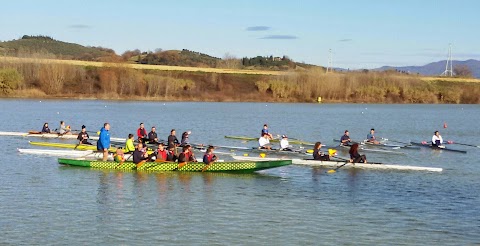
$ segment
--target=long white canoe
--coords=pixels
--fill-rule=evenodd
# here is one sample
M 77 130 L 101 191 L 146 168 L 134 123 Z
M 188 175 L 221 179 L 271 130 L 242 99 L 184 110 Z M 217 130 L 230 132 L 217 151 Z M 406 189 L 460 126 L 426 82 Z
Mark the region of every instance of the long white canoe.
M 58 135 L 60 134 L 54 133 L 45 133 L 33 134 L 26 132 L 0 132 L 0 136 L 9 136 L 30 137 L 50 138 L 65 139 L 77 139 L 78 135 L 74 134 Z M 125 142 L 126 140 L 125 138 L 121 138 L 111 137 L 111 141 Z M 100 138 L 97 136 L 90 136 L 91 141 L 92 140 L 97 140 Z
M 348 168 L 371 169 L 396 170 L 417 171 L 443 172 L 443 168 L 430 167 L 414 166 L 405 165 L 383 164 L 375 163 L 377 164 L 351 163 L 347 163 L 343 168 Z M 334 168 L 339 166 L 345 164 L 345 161 L 322 161 L 299 159 L 292 159 L 292 164 L 298 165 L 317 166 Z M 239 160 L 257 161 L 266 160 L 275 160 L 279 158 L 264 158 L 256 157 L 236 156 L 232 156 L 234 159 Z

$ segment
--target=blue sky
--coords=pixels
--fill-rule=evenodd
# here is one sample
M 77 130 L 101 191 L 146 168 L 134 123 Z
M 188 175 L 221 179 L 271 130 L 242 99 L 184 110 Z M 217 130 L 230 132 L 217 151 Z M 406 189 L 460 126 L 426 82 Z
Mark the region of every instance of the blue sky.
M 447 1 L 441 0 L 422 0 L 318 1 L 302 0 L 292 1 L 276 0 L 255 1 L 251 0 L 233 1 L 208 0 L 200 1 L 187 0 L 163 1 L 99 1 L 37 1 L 16 0 L 1 3 L 0 40 L 4 41 L 18 38 L 25 34 L 34 35 L 49 35 L 59 40 L 93 46 L 102 46 L 114 49 L 118 54 L 138 48 L 143 51 L 160 49 L 189 49 L 220 57 L 228 53 L 237 57 L 263 55 L 287 55 L 295 60 L 320 65 L 327 65 L 329 48 L 333 50 L 334 66 L 353 69 L 378 67 L 384 65 L 421 65 L 446 58 L 449 42 L 453 45 L 453 58 L 459 60 L 480 59 L 480 34 L 478 30 L 480 1 L 468 0 Z

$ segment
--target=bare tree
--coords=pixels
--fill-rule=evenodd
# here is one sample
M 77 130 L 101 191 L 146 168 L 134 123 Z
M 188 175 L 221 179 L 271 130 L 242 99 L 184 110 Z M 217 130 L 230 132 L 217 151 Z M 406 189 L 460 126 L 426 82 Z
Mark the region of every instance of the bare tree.
M 453 71 L 456 76 L 461 77 L 472 77 L 472 72 L 470 68 L 466 65 L 458 65 L 454 67 Z

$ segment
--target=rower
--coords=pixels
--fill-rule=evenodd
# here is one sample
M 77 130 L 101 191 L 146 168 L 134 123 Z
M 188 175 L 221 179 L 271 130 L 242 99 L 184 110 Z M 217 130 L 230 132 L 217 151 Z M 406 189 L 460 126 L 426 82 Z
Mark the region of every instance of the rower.
M 346 146 L 350 146 L 351 140 L 349 136 L 349 131 L 347 130 L 345 130 L 344 134 L 340 139 L 340 143 L 341 141 L 340 145 Z
M 178 158 L 178 162 L 180 163 L 187 162 L 196 162 L 196 161 L 192 155 L 192 153 L 190 151 L 190 146 L 186 145 L 188 146 L 184 146 L 181 153 L 180 154 Z
M 145 149 L 144 148 L 142 142 L 138 143 L 134 152 L 133 153 L 133 162 L 138 165 L 136 166 L 138 167 L 140 163 L 145 161 L 148 159 L 148 155 Z
M 125 144 L 125 148 L 124 152 L 127 153 L 131 153 L 135 151 L 134 139 L 134 135 L 133 134 L 129 134 Z
M 440 148 L 444 148 L 443 143 L 443 139 L 441 135 L 440 136 L 439 131 L 435 131 L 433 136 L 432 137 L 432 146 Z
M 166 161 L 173 162 L 177 161 L 178 158 L 177 157 L 175 153 L 175 147 L 168 147 L 168 149 Z
M 283 151 L 292 151 L 291 147 L 293 146 L 289 145 L 288 138 L 286 135 L 282 135 L 282 139 L 280 141 L 280 150 Z
M 144 127 L 144 123 L 140 123 L 140 127 L 137 129 L 137 133 L 138 141 L 144 143 L 146 143 L 148 136 L 145 128 Z
M 371 129 L 369 134 L 367 134 L 367 142 L 369 142 L 375 144 L 380 144 L 380 142 L 376 140 L 375 133 L 375 129 L 373 128 Z
M 204 156 L 203 157 L 203 162 L 208 165 L 216 161 L 217 160 L 217 156 L 214 154 L 213 153 L 214 148 L 213 146 L 209 146 Z
M 262 133 L 262 135 L 259 139 L 258 141 L 259 145 L 260 150 L 261 149 L 264 149 L 271 150 L 270 141 L 269 142 L 269 137 L 268 133 Z
M 180 146 L 185 146 L 189 144 L 189 136 L 191 133 L 191 131 L 187 131 L 183 133 L 182 136 L 180 144 Z
M 106 161 L 108 157 L 108 150 L 110 147 L 110 132 L 109 134 L 110 124 L 108 123 L 104 123 L 104 126 L 101 128 L 99 136 L 99 140 L 97 142 L 97 150 L 103 152 L 103 161 Z
M 159 143 L 158 148 L 156 152 L 156 161 L 159 162 L 167 161 L 168 152 L 165 148 L 165 147 L 163 143 Z
M 66 127 L 65 124 L 65 122 L 64 121 L 60 121 L 60 126 L 59 130 L 60 128 L 59 133 L 60 135 L 71 134 L 71 132 L 70 127 Z
M 82 125 L 82 127 L 81 131 L 78 135 L 77 140 L 79 140 L 79 145 L 81 144 L 92 145 L 92 143 L 88 142 L 89 136 L 86 130 L 86 129 L 85 125 Z
M 190 157 L 191 161 L 193 162 L 197 162 L 197 160 L 195 156 L 195 153 L 194 153 L 191 145 L 187 145 L 188 149 L 189 149 Z
M 168 147 L 177 147 L 179 146 L 179 142 L 176 136 L 176 130 L 174 129 L 172 129 L 170 134 L 167 139 L 168 143 Z
M 324 155 L 326 154 L 321 151 L 322 143 L 320 142 L 316 142 L 314 146 L 313 155 L 314 160 L 325 161 L 330 161 L 330 159 L 329 155 Z
M 350 157 L 350 162 L 355 163 L 367 163 L 367 160 L 365 155 L 360 155 L 358 151 L 359 145 L 360 144 L 356 143 L 352 145 L 351 146 L 349 151 Z
M 51 131 L 48 125 L 48 123 L 44 123 L 41 133 L 51 133 Z
M 263 136 L 264 133 L 267 134 L 269 139 L 273 139 L 273 135 L 269 133 L 268 126 L 267 124 L 264 124 L 263 128 L 261 132 L 261 136 Z
M 155 126 L 154 125 L 151 129 L 151 132 L 148 133 L 148 140 L 150 144 L 156 144 L 160 143 L 158 141 L 158 137 L 157 135 Z

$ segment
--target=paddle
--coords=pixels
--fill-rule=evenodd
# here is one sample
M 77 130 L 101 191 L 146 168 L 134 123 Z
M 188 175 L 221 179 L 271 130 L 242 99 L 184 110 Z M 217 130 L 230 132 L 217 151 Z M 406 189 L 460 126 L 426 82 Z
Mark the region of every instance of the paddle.
M 215 162 L 212 162 L 208 164 L 202 169 L 202 172 L 204 172 Z
M 178 168 L 173 169 L 175 170 L 178 170 L 188 164 L 188 162 L 181 162 L 183 163 L 179 163 L 177 167 Z
M 346 165 L 346 164 L 350 163 L 349 159 L 347 162 L 346 160 L 344 164 L 343 162 L 343 164 L 339 166 L 334 169 L 332 169 L 326 172 L 329 173 L 334 173 L 339 169 Z
M 448 144 L 455 144 L 460 145 L 473 147 L 480 148 L 480 145 L 476 145 L 468 144 L 460 143 L 452 141 L 447 141 Z

